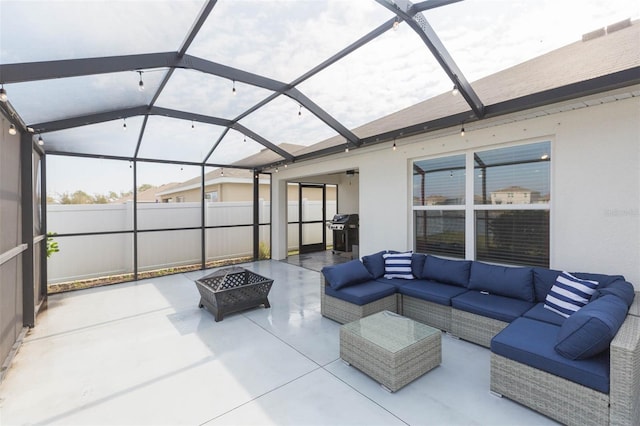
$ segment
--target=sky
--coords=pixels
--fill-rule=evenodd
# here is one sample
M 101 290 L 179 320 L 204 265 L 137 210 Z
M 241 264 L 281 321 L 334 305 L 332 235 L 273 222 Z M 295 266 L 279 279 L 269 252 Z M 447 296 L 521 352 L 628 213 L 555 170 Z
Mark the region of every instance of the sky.
M 394 15 L 373 0 L 219 0 L 187 53 L 286 83 L 291 82 Z M 35 1 L 0 0 L 0 63 L 10 63 L 172 51 L 179 47 L 204 2 L 187 0 Z M 538 0 L 466 0 L 423 13 L 469 82 L 578 40 L 583 34 L 628 18 L 640 18 L 640 6 L 636 0 Z M 301 83 L 297 89 L 350 129 L 447 91 L 453 86 L 418 36 L 404 23 L 395 31 L 391 30 L 335 64 Z M 167 69 L 144 70 L 145 91 L 137 91 L 139 75 L 136 71 L 6 85 L 12 102 L 26 123 L 38 123 L 95 111 L 117 109 L 149 103 Z M 176 70 L 155 105 L 231 119 L 269 95 L 269 91 L 190 70 Z M 219 127 L 154 116 L 149 122 L 139 150 L 140 156 L 201 162 L 223 130 Z M 239 122 L 274 143 L 309 145 L 337 134 L 292 99 L 283 96 Z M 50 191 L 99 193 L 127 191 L 131 184 L 129 162 L 91 161 L 50 156 L 48 166 Z M 134 153 L 143 119 L 130 117 L 124 133 L 121 120 L 44 136 L 46 147 L 129 157 Z M 231 131 L 209 162 L 229 163 L 258 152 L 263 146 Z M 159 184 L 193 178 L 180 166 L 148 167 L 137 183 Z

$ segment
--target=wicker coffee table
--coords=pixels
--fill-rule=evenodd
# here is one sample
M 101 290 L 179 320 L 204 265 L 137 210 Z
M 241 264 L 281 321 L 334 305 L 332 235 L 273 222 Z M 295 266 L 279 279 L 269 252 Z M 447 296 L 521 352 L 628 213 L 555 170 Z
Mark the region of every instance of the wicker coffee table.
M 357 368 L 379 382 L 387 391 L 394 392 L 437 366 L 441 363 L 441 331 L 397 314 L 388 311 L 384 311 L 341 326 L 340 331 L 340 357 L 347 363 Z

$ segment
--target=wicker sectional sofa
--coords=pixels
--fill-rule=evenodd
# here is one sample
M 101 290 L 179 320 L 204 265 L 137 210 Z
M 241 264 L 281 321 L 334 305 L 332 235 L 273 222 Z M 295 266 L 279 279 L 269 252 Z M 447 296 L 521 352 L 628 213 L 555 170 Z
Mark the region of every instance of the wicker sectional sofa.
M 389 254 L 398 253 L 383 251 L 343 264 L 323 268 L 321 276 L 321 314 L 340 323 L 347 323 L 382 310 L 390 310 L 445 331 L 456 337 L 491 348 L 490 389 L 495 394 L 507 397 L 563 423 L 573 425 L 640 425 L 640 300 L 632 285 L 621 276 L 584 273 L 571 273 L 536 267 L 504 267 L 475 261 L 449 260 L 429 255 L 409 254 L 404 275 L 393 274 L 389 267 Z M 583 283 L 596 283 L 585 305 L 574 313 L 562 315 L 553 309 L 554 297 L 559 295 L 565 275 L 574 278 L 578 287 Z

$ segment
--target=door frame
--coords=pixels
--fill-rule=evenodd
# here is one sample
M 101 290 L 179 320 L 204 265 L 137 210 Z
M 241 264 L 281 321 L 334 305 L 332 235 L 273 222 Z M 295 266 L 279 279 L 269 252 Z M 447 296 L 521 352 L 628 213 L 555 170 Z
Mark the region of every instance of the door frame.
M 327 246 L 326 225 L 326 184 L 298 183 L 298 209 L 299 219 L 298 223 L 299 247 L 299 254 L 322 251 L 325 251 Z M 303 189 L 306 188 L 322 189 L 322 220 L 303 221 Z M 314 223 L 320 224 L 322 231 L 322 243 L 303 244 L 303 226 L 306 224 L 316 224 Z

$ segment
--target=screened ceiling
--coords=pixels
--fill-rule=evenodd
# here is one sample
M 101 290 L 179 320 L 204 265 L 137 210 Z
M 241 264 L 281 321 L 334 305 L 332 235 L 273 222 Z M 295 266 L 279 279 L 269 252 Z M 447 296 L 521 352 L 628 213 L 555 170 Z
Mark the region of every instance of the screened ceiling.
M 108 1 L 0 1 L 0 82 L 9 97 L 4 110 L 15 124 L 31 130 L 36 140 L 41 137 L 46 153 L 96 156 L 117 159 L 153 160 L 217 166 L 239 165 L 260 170 L 290 162 L 306 160 L 370 142 L 381 142 L 402 134 L 402 123 L 379 137 L 361 137 L 359 127 L 458 87 L 463 110 L 476 119 L 483 119 L 486 106 L 472 82 L 580 39 L 582 34 L 620 20 L 639 16 L 636 1 L 578 1 L 430 0 L 412 3 L 404 0 L 243 0 L 195 1 L 188 0 Z

